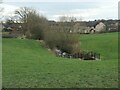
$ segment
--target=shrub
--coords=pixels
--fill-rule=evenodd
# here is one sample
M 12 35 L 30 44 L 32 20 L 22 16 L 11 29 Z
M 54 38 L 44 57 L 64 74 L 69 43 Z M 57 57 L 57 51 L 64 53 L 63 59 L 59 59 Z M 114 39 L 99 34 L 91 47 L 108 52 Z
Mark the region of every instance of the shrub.
M 70 34 L 62 32 L 55 31 L 51 30 L 50 30 L 46 32 L 45 33 L 45 41 L 48 46 L 52 49 L 57 48 L 61 50 L 63 52 L 71 53 L 75 53 L 80 51 L 80 46 L 79 41 L 75 34 Z

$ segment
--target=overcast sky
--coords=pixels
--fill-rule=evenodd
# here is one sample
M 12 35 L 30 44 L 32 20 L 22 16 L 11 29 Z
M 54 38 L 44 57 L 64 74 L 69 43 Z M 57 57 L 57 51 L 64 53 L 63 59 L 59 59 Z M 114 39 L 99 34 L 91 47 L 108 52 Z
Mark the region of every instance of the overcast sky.
M 2 7 L 4 8 L 4 12 L 0 15 L 6 16 L 4 17 L 10 16 L 14 16 L 14 11 L 20 7 L 24 7 L 24 6 L 28 7 L 32 7 L 39 11 L 40 13 L 41 14 L 45 16 L 50 20 L 55 20 L 57 21 L 59 17 L 64 15 L 67 16 L 73 16 L 79 19 L 85 20 L 89 21 L 87 20 L 104 19 L 118 19 L 118 1 L 120 0 L 68 0 L 70 1 L 66 0 L 67 1 L 63 0 L 58 0 L 57 2 L 54 0 L 49 0 L 49 3 L 48 0 L 3 0 L 1 4 L 0 2 L 0 7 Z

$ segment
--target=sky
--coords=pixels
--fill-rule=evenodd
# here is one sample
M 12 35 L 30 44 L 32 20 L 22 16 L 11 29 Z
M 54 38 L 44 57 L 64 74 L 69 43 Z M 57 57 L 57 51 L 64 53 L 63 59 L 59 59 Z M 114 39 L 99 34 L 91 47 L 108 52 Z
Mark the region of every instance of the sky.
M 68 0 L 70 1 L 66 0 L 67 1 L 63 0 L 45 0 L 2 0 L 2 3 L 0 3 L 0 7 L 3 7 L 4 9 L 5 10 L 1 13 L 0 17 L 7 17 L 15 16 L 14 12 L 15 10 L 20 8 L 21 7 L 31 7 L 37 10 L 40 14 L 45 16 L 47 19 L 52 20 L 58 21 L 60 16 L 71 16 L 75 17 L 79 20 L 85 20 L 85 21 L 101 19 L 118 19 L 118 4 L 119 0 Z M 0 18 L 1 19 L 3 18 Z

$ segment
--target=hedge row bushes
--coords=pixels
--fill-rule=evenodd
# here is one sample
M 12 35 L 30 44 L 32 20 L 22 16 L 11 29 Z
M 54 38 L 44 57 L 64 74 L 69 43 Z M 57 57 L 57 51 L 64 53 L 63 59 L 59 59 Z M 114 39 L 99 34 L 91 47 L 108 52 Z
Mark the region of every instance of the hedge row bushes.
M 63 32 L 62 32 L 51 30 L 47 31 L 45 33 L 45 38 L 44 39 L 47 45 L 52 49 L 56 48 L 62 51 L 63 52 L 71 53 L 75 53 L 80 51 L 80 44 L 78 39 L 75 34 L 70 34 Z

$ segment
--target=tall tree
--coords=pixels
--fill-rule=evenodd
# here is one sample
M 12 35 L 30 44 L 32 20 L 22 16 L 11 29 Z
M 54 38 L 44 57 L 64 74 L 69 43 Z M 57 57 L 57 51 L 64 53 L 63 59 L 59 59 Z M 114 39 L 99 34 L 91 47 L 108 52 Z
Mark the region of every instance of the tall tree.
M 35 9 L 24 7 L 21 8 L 15 12 L 19 17 L 22 24 L 22 27 L 24 35 L 25 35 L 29 38 L 39 39 L 43 39 L 44 35 L 43 37 L 43 30 L 44 30 L 47 23 L 46 24 L 47 20 L 45 17 L 39 15 L 39 14 Z
M 23 23 L 22 26 L 23 33 L 25 34 L 28 28 L 28 23 L 27 19 L 30 12 L 35 12 L 31 10 L 33 9 L 31 9 L 26 7 L 21 7 L 20 9 L 15 11 L 15 14 L 17 14 L 19 18 L 21 23 Z

